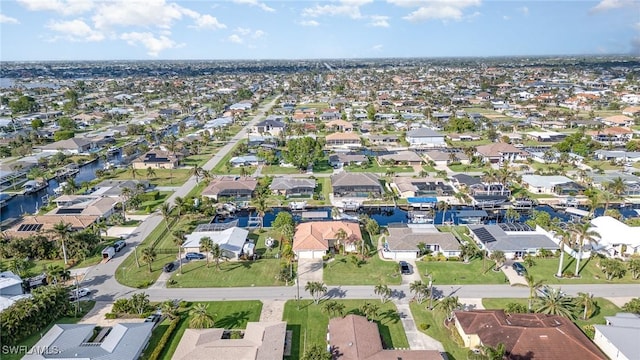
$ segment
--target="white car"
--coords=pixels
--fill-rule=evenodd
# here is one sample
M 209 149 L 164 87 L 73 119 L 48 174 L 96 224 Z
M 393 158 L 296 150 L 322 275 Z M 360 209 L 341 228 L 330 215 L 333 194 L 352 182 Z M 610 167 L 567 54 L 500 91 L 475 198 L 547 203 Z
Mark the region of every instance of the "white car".
M 87 288 L 82 288 L 78 289 L 72 289 L 69 295 L 69 299 L 70 301 L 74 301 L 83 297 L 87 296 L 91 294 L 91 290 Z

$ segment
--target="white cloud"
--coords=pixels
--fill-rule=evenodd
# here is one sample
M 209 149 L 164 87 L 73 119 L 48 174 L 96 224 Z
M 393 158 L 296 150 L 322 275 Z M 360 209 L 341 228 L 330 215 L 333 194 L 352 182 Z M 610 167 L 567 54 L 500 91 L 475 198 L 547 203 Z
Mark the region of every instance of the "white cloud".
M 53 11 L 65 15 L 74 15 L 86 12 L 94 8 L 95 2 L 91 0 L 18 0 L 18 2 L 31 11 Z
M 376 27 L 386 27 L 384 28 L 390 27 L 390 25 L 388 21 L 389 17 L 387 16 L 377 15 L 374 15 L 370 16 L 371 21 L 370 21 L 369 25 Z
M 419 8 L 402 18 L 412 22 L 418 22 L 432 20 L 454 20 L 459 21 L 465 18 L 464 11 L 467 8 L 481 5 L 481 0 L 457 0 L 453 1 L 439 0 L 428 1 L 406 0 L 386 0 L 390 3 L 402 7 Z
M 251 33 L 251 29 L 247 28 L 243 28 L 239 27 L 234 30 L 234 31 L 239 34 L 245 36 L 250 34 Z
M 383 49 L 383 45 L 381 44 L 377 44 L 372 47 L 372 50 L 377 52 L 382 50 Z
M 96 28 L 101 29 L 111 28 L 115 26 L 132 26 L 170 28 L 174 21 L 182 19 L 183 15 L 195 17 L 197 13 L 191 10 L 185 9 L 174 3 L 167 3 L 163 0 L 156 0 L 142 1 L 114 0 L 116 1 L 101 2 L 92 18 L 95 24 Z
M 633 6 L 635 2 L 634 0 L 601 0 L 596 6 L 591 9 L 592 12 L 600 12 L 609 10 L 619 8 L 630 6 Z
M 5 24 L 18 24 L 20 23 L 16 18 L 10 17 L 0 13 L 0 23 Z
M 263 31 L 261 30 L 257 30 L 252 34 L 252 38 L 257 39 L 262 37 L 267 34 Z
M 320 25 L 319 22 L 318 22 L 314 20 L 307 20 L 305 21 L 300 21 L 299 24 L 303 26 L 315 27 Z
M 243 39 L 237 34 L 233 34 L 229 36 L 228 39 L 230 42 L 238 44 L 242 44 L 243 43 Z
M 194 21 L 195 25 L 193 27 L 200 29 L 223 29 L 227 27 L 225 24 L 219 22 L 217 18 L 207 14 L 203 15 L 196 17 Z
M 53 31 L 61 34 L 50 39 L 54 41 L 61 39 L 72 41 L 85 42 L 91 42 L 102 41 L 105 37 L 103 33 L 93 29 L 86 23 L 83 20 L 77 19 L 74 20 L 64 21 L 51 21 L 45 27 Z
M 529 11 L 528 7 L 524 6 L 520 8 L 519 9 L 519 10 L 524 16 L 528 16 L 529 15 Z
M 133 46 L 142 45 L 147 49 L 147 54 L 153 57 L 157 57 L 161 51 L 174 48 L 182 47 L 185 44 L 178 44 L 173 40 L 164 35 L 156 36 L 149 32 L 130 32 L 128 33 L 124 33 L 120 35 L 120 39 L 125 40 L 128 44 Z
M 275 9 L 272 8 L 267 5 L 256 0 L 233 0 L 234 3 L 247 5 L 254 6 L 258 7 L 264 11 L 269 12 L 275 12 Z
M 303 16 L 308 17 L 335 16 L 346 16 L 355 19 L 359 19 L 363 17 L 360 11 L 360 7 L 373 1 L 374 0 L 341 0 L 338 5 L 317 5 L 311 8 L 305 8 L 302 13 Z

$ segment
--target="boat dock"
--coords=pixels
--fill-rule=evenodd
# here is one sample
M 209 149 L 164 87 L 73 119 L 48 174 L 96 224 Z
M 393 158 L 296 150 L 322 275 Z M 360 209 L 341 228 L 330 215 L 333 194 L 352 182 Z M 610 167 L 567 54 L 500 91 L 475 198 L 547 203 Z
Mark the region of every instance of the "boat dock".
M 73 164 L 69 164 L 57 170 L 55 174 L 55 178 L 60 179 L 64 179 L 75 176 L 80 171 L 77 165 Z

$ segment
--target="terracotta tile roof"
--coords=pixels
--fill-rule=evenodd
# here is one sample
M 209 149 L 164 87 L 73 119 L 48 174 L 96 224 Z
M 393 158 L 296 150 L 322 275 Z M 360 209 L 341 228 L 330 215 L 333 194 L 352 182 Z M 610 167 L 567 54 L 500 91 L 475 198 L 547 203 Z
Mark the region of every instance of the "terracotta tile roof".
M 629 134 L 633 132 L 633 131 L 627 128 L 617 127 L 609 127 L 601 130 L 587 132 L 588 135 L 600 135 L 598 134 L 610 135 Z
M 93 223 L 99 218 L 98 216 L 82 215 L 37 215 L 33 216 L 26 216 L 18 223 L 3 233 L 10 237 L 27 237 L 33 235 L 38 232 L 40 233 L 52 230 L 54 226 L 62 221 L 67 224 L 70 224 L 72 229 L 85 229 Z M 36 231 L 26 231 L 31 228 L 40 228 Z M 28 226 L 30 225 L 35 225 L 32 227 Z
M 331 121 L 326 124 L 327 127 L 341 126 L 347 128 L 352 128 L 353 126 L 351 123 L 344 120 L 338 119 L 340 120 L 335 120 Z
M 352 133 L 334 133 L 327 135 L 326 138 L 327 141 L 332 140 L 354 140 L 360 141 L 360 137 L 358 134 Z
M 359 223 L 336 221 L 320 221 L 316 222 L 309 222 L 298 224 L 294 237 L 293 246 L 293 251 L 322 250 L 328 250 L 328 240 L 332 239 L 336 239 L 336 234 L 341 228 L 345 231 L 348 237 L 354 234 L 358 239 L 362 239 Z
M 476 151 L 480 154 L 486 156 L 500 156 L 506 153 L 516 153 L 524 155 L 528 154 L 524 150 L 519 149 L 512 145 L 507 143 L 492 143 L 492 144 L 477 146 Z
M 573 360 L 606 359 L 605 355 L 586 337 L 578 327 L 569 320 L 559 316 L 540 314 L 514 314 L 508 315 L 502 310 L 475 310 L 471 311 L 458 311 L 454 312 L 456 322 L 466 335 L 474 334 L 478 336 L 482 344 L 494 347 L 501 343 L 505 344 L 508 359 L 552 359 Z
M 365 317 L 351 314 L 343 318 L 341 317 L 330 319 L 329 324 L 329 341 L 334 355 L 334 359 L 341 360 L 386 360 L 391 359 L 414 360 L 442 360 L 443 358 L 439 352 L 434 350 L 384 350 L 376 322 L 369 322 Z
M 624 115 L 612 115 L 614 116 L 610 116 L 603 119 L 604 122 L 607 122 L 619 124 L 625 124 L 634 121 L 632 120 L 634 119 Z
M 212 180 L 210 184 L 203 190 L 202 195 L 207 196 L 216 195 L 225 190 L 245 189 L 249 190 L 254 191 L 257 185 L 257 179 L 250 177 L 245 177 L 225 176 L 227 177 L 222 177 Z

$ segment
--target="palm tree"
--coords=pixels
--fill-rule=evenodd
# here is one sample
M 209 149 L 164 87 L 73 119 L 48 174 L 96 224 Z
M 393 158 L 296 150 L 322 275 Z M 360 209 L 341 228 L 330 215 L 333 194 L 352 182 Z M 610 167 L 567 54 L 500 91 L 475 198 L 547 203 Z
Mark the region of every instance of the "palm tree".
M 156 171 L 151 167 L 147 167 L 146 172 L 146 178 L 149 179 L 156 176 Z
M 528 287 L 530 292 L 528 300 L 528 309 L 530 313 L 532 309 L 533 300 L 536 295 L 536 291 L 543 286 L 545 280 L 540 278 L 537 282 L 531 274 L 525 275 L 526 284 L 516 283 L 515 286 L 519 286 Z
M 376 317 L 378 313 L 379 307 L 378 305 L 372 303 L 366 302 L 359 309 L 365 316 L 369 321 L 372 321 L 374 317 Z
M 161 211 L 162 216 L 165 221 L 166 229 L 168 232 L 169 230 L 169 224 L 172 216 L 171 213 L 173 209 L 171 205 L 166 202 L 162 204 Z
M 196 165 L 191 169 L 190 174 L 191 175 L 196 177 L 196 183 L 200 182 L 199 181 L 200 176 L 206 173 L 203 168 L 197 165 Z
M 607 191 L 604 191 L 600 193 L 601 199 L 604 204 L 604 212 L 606 213 L 610 204 L 617 199 L 616 195 L 612 193 Z
M 413 293 L 418 303 L 422 303 L 429 293 L 429 289 L 428 285 L 419 280 L 417 280 L 410 283 L 410 292 Z
M 162 314 L 166 315 L 169 319 L 173 320 L 174 319 L 178 316 L 178 308 L 177 303 L 172 300 L 167 300 L 163 302 L 162 302 L 161 306 Z
M 344 304 L 340 303 L 336 302 L 338 301 L 330 300 L 332 301 L 327 301 L 323 306 L 323 311 L 330 315 L 330 316 L 333 315 L 335 317 L 336 314 L 341 316 L 344 314 L 345 306 Z
M 327 288 L 325 284 L 323 282 L 311 281 L 313 282 L 308 282 L 305 286 L 305 291 L 308 291 L 314 299 L 314 304 L 318 304 L 321 297 L 327 292 Z
M 185 242 L 185 237 L 184 239 L 185 231 L 183 230 L 175 230 L 173 234 L 173 241 L 175 246 L 176 244 L 178 251 L 178 259 L 180 267 L 180 272 L 182 275 L 183 269 L 183 264 L 181 256 L 182 248 L 182 246 Z
M 491 360 L 502 360 L 506 353 L 506 349 L 504 343 L 498 343 L 496 347 L 494 347 L 487 345 L 483 345 L 479 348 L 482 355 L 482 359 Z
M 464 264 L 465 263 L 469 263 L 471 259 L 478 255 L 478 249 L 473 244 L 466 242 L 468 243 L 464 243 L 461 247 L 461 255 L 460 255 L 463 259 Z
M 210 255 L 210 253 L 213 247 L 213 243 L 210 237 L 202 237 L 199 242 L 200 250 L 200 251 L 209 253 L 207 255 L 207 268 L 209 267 Z
M 573 246 L 573 240 L 569 231 L 558 230 L 558 234 L 560 237 L 559 248 L 560 246 L 560 257 L 558 269 L 556 277 L 561 278 L 562 276 L 563 265 L 565 252 L 565 246 Z
M 141 257 L 143 262 L 147 263 L 149 272 L 151 273 L 152 271 L 151 265 L 154 260 L 156 259 L 157 255 L 155 249 L 151 247 L 148 247 L 142 250 L 142 252 Z
M 214 243 L 211 248 L 211 251 L 210 251 L 212 259 L 214 260 L 216 268 L 216 270 L 220 270 L 220 260 L 226 258 L 223 252 L 218 243 Z
M 188 325 L 192 328 L 201 329 L 206 328 L 210 328 L 214 326 L 214 318 L 208 314 L 207 309 L 209 307 L 202 303 L 197 303 L 194 307 L 190 312 L 191 318 Z
M 626 185 L 621 177 L 618 177 L 608 184 L 607 185 L 608 190 L 610 191 L 619 198 L 621 198 L 625 195 L 626 191 Z
M 549 287 L 547 287 L 542 297 L 536 298 L 534 302 L 535 307 L 534 310 L 536 313 L 540 313 L 552 315 L 557 315 L 572 319 L 574 318 L 573 310 L 575 306 L 572 298 L 567 296 L 558 289 Z
M 177 209 L 177 217 L 180 218 L 181 212 L 182 209 L 185 203 L 185 200 L 181 197 L 178 196 L 174 198 L 174 203 Z
M 453 320 L 453 312 L 461 307 L 461 304 L 457 296 L 447 296 L 435 305 L 439 308 L 444 312 L 445 312 L 447 321 Z
M 515 209 L 511 208 L 508 208 L 505 213 L 505 217 L 506 221 L 511 223 L 519 221 L 521 217 L 520 213 L 518 213 Z
M 597 240 L 600 239 L 600 234 L 594 230 L 592 228 L 589 221 L 584 221 L 582 222 L 572 223 L 570 226 L 570 231 L 574 234 L 576 243 L 578 247 L 578 256 L 576 260 L 576 268 L 575 275 L 579 277 L 580 263 L 583 252 L 583 249 L 585 242 L 590 243 L 597 243 Z
M 61 242 L 61 246 L 63 253 L 64 264 L 66 265 L 68 264 L 66 248 L 65 243 L 69 238 L 69 237 L 72 232 L 71 224 L 65 223 L 61 220 L 59 223 L 55 224 L 53 228 L 53 232 L 57 235 Z
M 137 169 L 135 167 L 131 166 L 130 165 L 129 170 L 130 174 L 133 179 L 136 179 L 137 174 L 138 176 Z
M 337 230 L 335 234 L 335 239 L 337 240 L 338 244 L 342 246 L 342 254 L 344 254 L 345 247 L 345 243 L 344 242 L 347 238 L 348 236 L 346 232 L 343 228 L 341 228 Z
M 257 214 L 260 218 L 260 229 L 262 229 L 264 224 L 264 216 L 266 212 L 270 210 L 268 204 L 267 205 L 267 200 L 264 196 L 260 196 L 255 199 L 254 204 L 253 204 L 257 213 Z
M 586 320 L 591 317 L 591 316 L 595 310 L 597 304 L 593 298 L 593 294 L 589 293 L 579 292 L 576 301 L 576 305 L 582 308 L 583 312 L 582 319 Z
M 494 270 L 497 272 L 506 260 L 506 258 L 504 252 L 497 250 L 498 251 L 494 251 L 490 254 L 489 258 L 495 262 L 495 265 Z
M 380 296 L 380 299 L 382 303 L 386 303 L 389 299 L 391 297 L 392 291 L 389 287 L 389 286 L 382 284 L 377 284 L 374 289 L 374 293 Z

